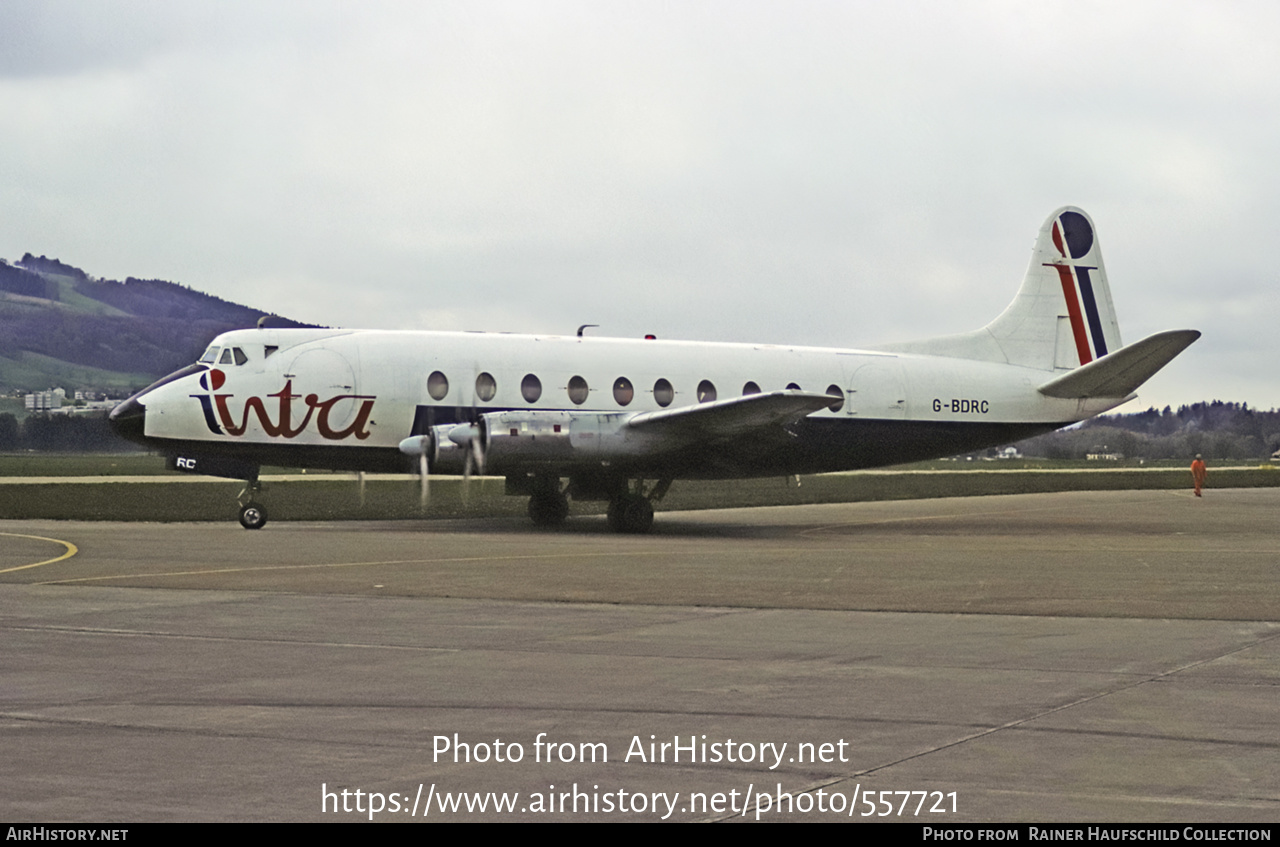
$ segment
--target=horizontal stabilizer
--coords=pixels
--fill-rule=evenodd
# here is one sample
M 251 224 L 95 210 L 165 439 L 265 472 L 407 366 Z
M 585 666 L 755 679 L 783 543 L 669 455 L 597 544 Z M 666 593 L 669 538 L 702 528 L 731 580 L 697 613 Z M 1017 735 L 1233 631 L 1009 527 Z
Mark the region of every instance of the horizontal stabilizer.
M 773 425 L 783 425 L 800 419 L 813 412 L 826 408 L 840 400 L 832 396 L 789 389 L 639 414 L 627 421 L 628 428 L 644 431 L 656 431 L 660 429 L 666 432 L 691 436 L 726 437 Z
M 1119 349 L 1052 380 L 1039 387 L 1039 392 L 1048 396 L 1062 398 L 1108 397 L 1126 397 L 1201 336 L 1196 330 L 1173 330 L 1159 333 Z

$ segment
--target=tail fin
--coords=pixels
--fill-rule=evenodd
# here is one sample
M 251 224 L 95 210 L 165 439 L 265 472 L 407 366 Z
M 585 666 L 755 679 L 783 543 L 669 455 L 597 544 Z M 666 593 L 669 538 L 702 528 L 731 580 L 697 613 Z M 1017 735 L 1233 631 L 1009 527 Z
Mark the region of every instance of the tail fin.
M 1123 346 L 1101 253 L 1091 218 L 1079 208 L 1066 207 L 1055 212 L 1041 227 L 1022 287 L 1009 307 L 984 329 L 998 342 L 1009 362 L 1042 369 L 1069 370 L 1091 362 Z
M 1066 206 L 1051 215 L 1039 231 L 1023 283 L 1011 304 L 996 319 L 982 329 L 968 333 L 885 347 L 893 351 L 1002 362 L 1062 373 L 1098 359 L 1123 346 L 1094 225 L 1084 210 Z

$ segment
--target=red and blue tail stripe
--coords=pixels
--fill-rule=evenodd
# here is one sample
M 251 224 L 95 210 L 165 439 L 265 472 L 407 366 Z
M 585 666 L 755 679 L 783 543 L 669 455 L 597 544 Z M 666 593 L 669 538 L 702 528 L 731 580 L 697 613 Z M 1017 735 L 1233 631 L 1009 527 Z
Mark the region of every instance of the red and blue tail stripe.
M 1075 212 L 1064 212 L 1053 225 L 1052 238 L 1054 245 L 1066 261 L 1045 265 L 1055 268 L 1059 276 L 1080 364 L 1086 364 L 1108 353 L 1100 315 L 1089 271 L 1098 270 L 1096 266 L 1072 265 L 1070 261 L 1084 258 L 1093 246 L 1093 234 L 1087 218 Z

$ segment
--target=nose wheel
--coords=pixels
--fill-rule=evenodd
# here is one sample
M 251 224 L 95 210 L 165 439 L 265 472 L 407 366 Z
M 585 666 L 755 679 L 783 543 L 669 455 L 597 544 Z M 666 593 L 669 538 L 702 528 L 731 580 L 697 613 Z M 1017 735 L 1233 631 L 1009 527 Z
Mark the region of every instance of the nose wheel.
M 254 502 L 250 502 L 241 507 L 239 514 L 239 521 L 244 528 L 252 530 L 261 529 L 267 523 L 267 513 L 265 507 L 258 503 Z
M 240 504 L 239 521 L 245 529 L 254 530 L 260 529 L 267 524 L 267 509 L 254 498 L 266 488 L 256 479 L 247 481 L 245 488 L 240 493 L 238 499 Z

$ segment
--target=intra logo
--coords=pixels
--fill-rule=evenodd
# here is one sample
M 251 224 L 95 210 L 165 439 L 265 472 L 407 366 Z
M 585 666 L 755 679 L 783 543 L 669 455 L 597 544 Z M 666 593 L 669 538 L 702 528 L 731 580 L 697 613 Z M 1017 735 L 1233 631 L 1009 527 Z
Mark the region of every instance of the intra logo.
M 228 393 L 215 393 L 227 382 L 225 373 L 217 369 L 211 369 L 200 376 L 199 383 L 209 394 L 189 395 L 200 402 L 206 425 L 212 433 L 242 436 L 249 428 L 252 413 L 265 435 L 293 439 L 304 432 L 314 419 L 315 429 L 326 440 L 341 440 L 352 437 L 362 441 L 370 436 L 368 426 L 376 395 L 341 394 L 322 400 L 314 393 L 304 396 L 293 393 L 291 378 L 280 391 L 265 397 L 251 396 L 245 400 L 237 423 L 229 403 L 236 395 Z M 358 409 L 351 423 L 343 429 L 335 429 L 330 421 L 336 405 L 347 400 L 358 401 Z M 294 424 L 295 409 L 303 415 L 299 423 Z M 268 409 L 268 405 L 274 406 L 275 418 Z

